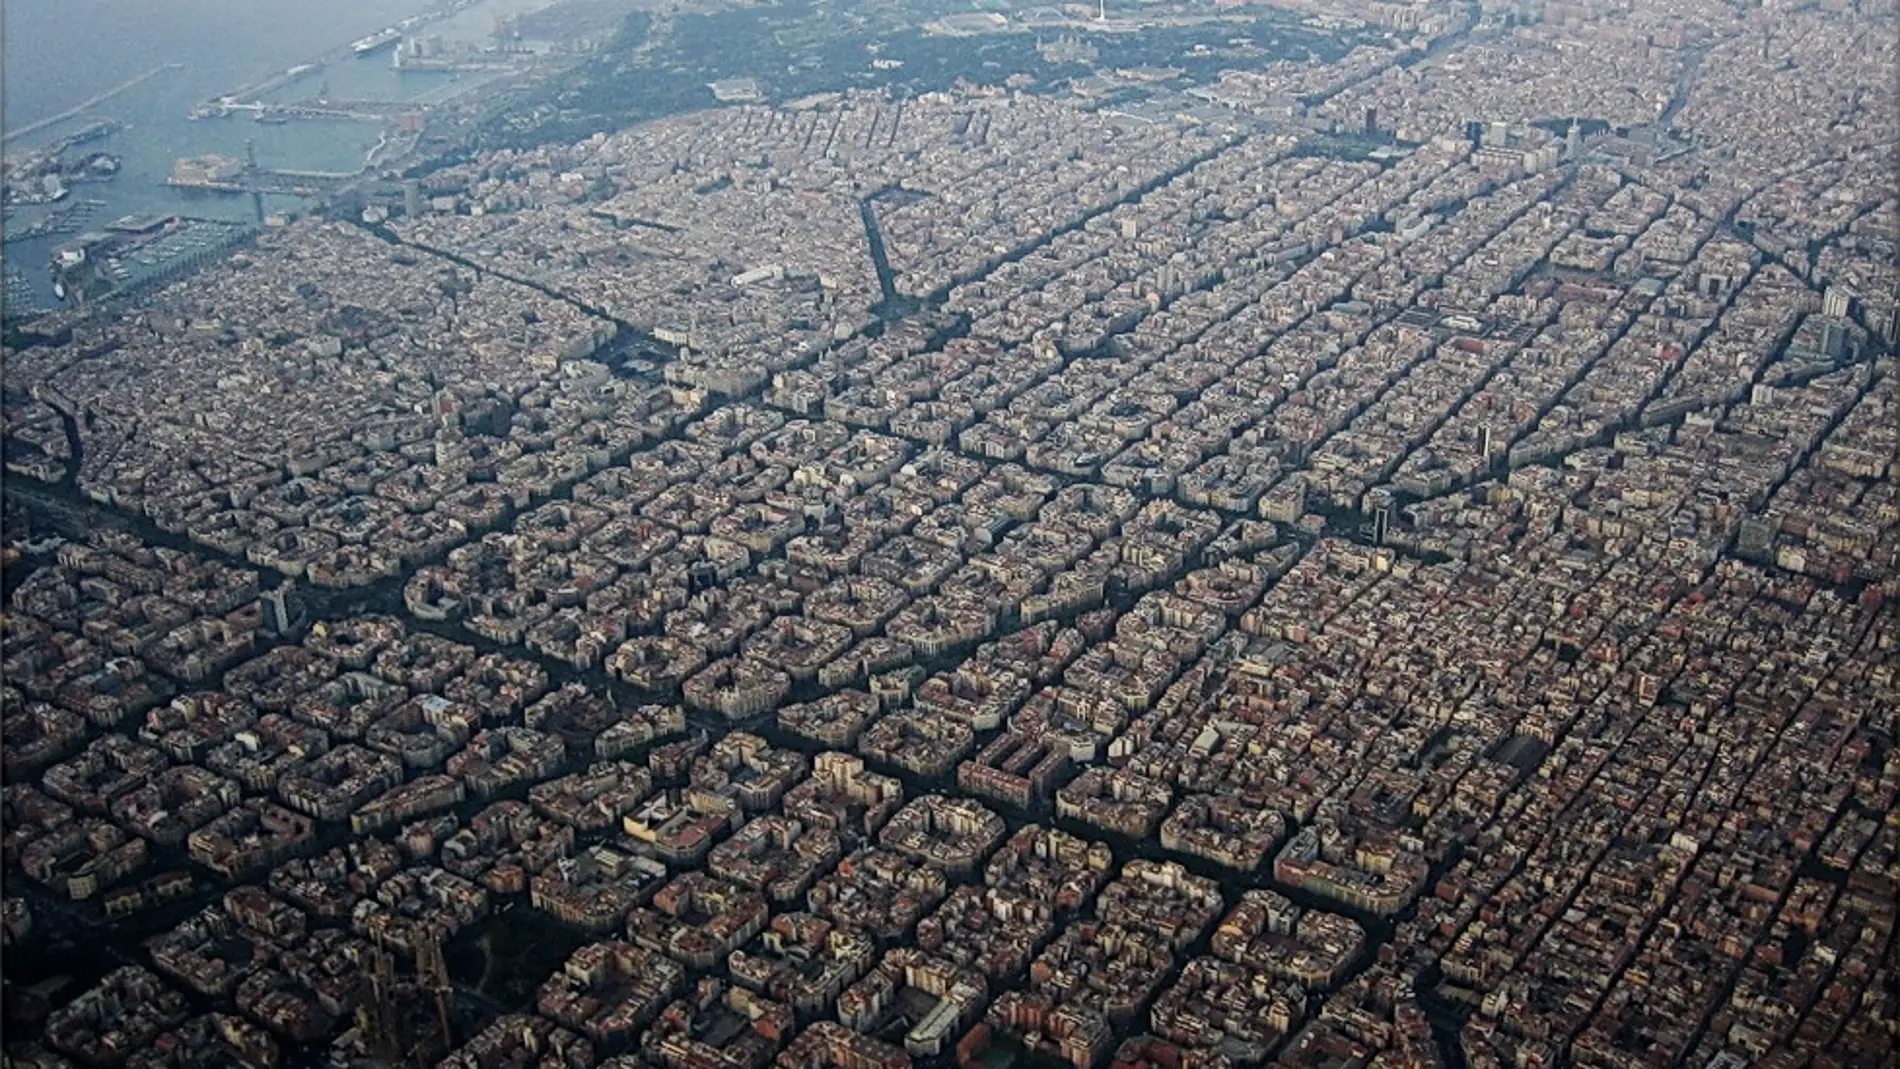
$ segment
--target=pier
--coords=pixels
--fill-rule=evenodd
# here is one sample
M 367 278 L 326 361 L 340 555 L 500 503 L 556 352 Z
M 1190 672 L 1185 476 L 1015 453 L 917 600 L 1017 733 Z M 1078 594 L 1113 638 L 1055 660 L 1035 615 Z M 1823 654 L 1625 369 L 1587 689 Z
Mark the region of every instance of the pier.
M 355 50 L 355 43 L 332 48 L 309 60 L 236 89 L 202 101 L 190 111 L 193 120 L 277 107 L 298 109 L 338 107 L 338 102 L 313 102 L 279 106 L 260 103 L 264 96 L 331 65 L 366 61 L 367 55 Z M 416 32 L 431 22 L 451 17 L 476 4 L 481 0 L 449 0 L 434 10 L 402 20 L 393 28 L 407 34 Z M 349 102 L 346 115 L 282 113 L 284 118 L 345 118 L 376 122 L 403 113 L 398 111 L 373 114 L 374 108 L 395 109 L 401 105 L 382 102 Z M 390 42 L 400 47 L 402 41 L 398 37 Z
M 21 226 L 7 225 L 0 243 L 9 244 L 48 236 L 74 234 L 83 228 L 85 224 L 106 202 L 95 199 L 79 199 L 54 209 L 42 218 Z
M 364 172 L 339 172 L 261 168 L 252 166 L 229 178 L 194 180 L 168 179 L 166 184 L 174 188 L 229 194 L 294 196 L 315 198 L 329 195 L 345 184 L 361 177 Z
M 331 119 L 383 123 L 411 115 L 424 114 L 429 110 L 426 105 L 405 102 L 308 100 L 283 104 L 272 104 L 259 101 L 241 102 L 222 100 L 216 103 L 201 105 L 193 114 L 195 118 L 206 118 L 248 115 L 259 121 L 287 120 Z

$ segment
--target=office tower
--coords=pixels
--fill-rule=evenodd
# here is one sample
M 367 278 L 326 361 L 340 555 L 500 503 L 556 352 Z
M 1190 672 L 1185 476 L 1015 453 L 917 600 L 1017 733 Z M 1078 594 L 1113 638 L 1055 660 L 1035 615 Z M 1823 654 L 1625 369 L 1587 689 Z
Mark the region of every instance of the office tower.
M 273 635 L 286 636 L 293 630 L 294 622 L 289 604 L 288 594 L 294 584 L 286 583 L 278 587 L 260 594 L 259 603 L 264 630 Z
M 1827 317 L 1835 319 L 1845 318 L 1850 312 L 1851 296 L 1843 289 L 1837 286 L 1830 286 L 1826 291 L 1823 307 L 1823 314 Z
M 1389 536 L 1395 505 L 1390 491 L 1380 488 L 1368 492 L 1365 499 L 1366 509 L 1370 512 L 1372 521 L 1372 539 L 1375 545 L 1384 546 Z
M 1846 332 L 1842 323 L 1831 319 L 1823 323 L 1821 334 L 1821 350 L 1824 355 L 1832 359 L 1840 359 L 1845 353 Z

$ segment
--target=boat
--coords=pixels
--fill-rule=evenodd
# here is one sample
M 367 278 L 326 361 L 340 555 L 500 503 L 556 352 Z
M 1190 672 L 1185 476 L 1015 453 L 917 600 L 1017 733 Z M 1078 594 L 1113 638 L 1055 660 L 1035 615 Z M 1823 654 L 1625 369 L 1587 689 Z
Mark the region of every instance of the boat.
M 70 135 L 65 139 L 68 147 L 74 146 L 101 139 L 123 129 L 125 124 L 117 120 L 106 119 L 90 123 Z
M 400 40 L 403 32 L 397 27 L 391 27 L 360 39 L 349 46 L 356 57 L 366 57 Z

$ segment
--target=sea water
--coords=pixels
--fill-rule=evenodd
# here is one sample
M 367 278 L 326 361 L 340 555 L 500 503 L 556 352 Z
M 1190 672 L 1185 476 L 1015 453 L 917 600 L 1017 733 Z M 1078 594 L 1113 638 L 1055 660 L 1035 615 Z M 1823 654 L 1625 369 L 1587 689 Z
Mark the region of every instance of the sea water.
M 179 64 L 65 121 L 5 142 L 7 152 L 48 144 L 91 121 L 109 117 L 129 124 L 126 130 L 84 147 L 121 156 L 123 169 L 111 182 L 76 184 L 70 196 L 107 202 L 87 223 L 95 227 L 126 214 L 173 213 L 209 218 L 250 219 L 254 209 L 249 197 L 188 192 L 164 185 L 177 158 L 215 153 L 242 160 L 249 151 L 263 168 L 350 172 L 360 168 L 382 134 L 376 123 L 332 119 L 263 125 L 245 116 L 190 120 L 193 105 L 277 74 L 439 4 L 437 0 L 43 0 L 6 0 L 0 44 L 1 130 L 13 131 L 59 114 L 166 63 Z M 399 73 L 392 69 L 390 47 L 368 57 L 344 57 L 270 95 L 269 99 L 405 100 L 442 92 L 452 75 L 431 72 Z M 45 290 L 42 303 L 52 304 L 46 264 L 53 249 L 70 238 L 52 237 L 6 245 L 4 257 Z M 296 206 L 294 201 L 272 199 L 267 211 Z M 24 208 L 17 220 L 41 209 Z

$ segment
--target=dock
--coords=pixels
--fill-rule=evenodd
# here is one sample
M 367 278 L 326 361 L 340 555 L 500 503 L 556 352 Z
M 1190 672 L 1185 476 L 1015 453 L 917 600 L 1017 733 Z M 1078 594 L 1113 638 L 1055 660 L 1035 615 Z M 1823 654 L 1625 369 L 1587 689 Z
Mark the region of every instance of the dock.
M 339 172 L 248 167 L 228 178 L 182 179 L 175 177 L 167 179 L 166 184 L 172 188 L 229 194 L 293 196 L 311 198 L 328 196 L 344 185 L 363 176 L 363 171 Z
M 383 123 L 413 115 L 426 114 L 428 106 L 405 102 L 307 100 L 283 104 L 273 104 L 256 101 L 243 102 L 225 101 L 200 106 L 193 114 L 198 118 L 208 118 L 247 115 L 260 121 L 330 119 Z
M 56 235 L 69 235 L 79 232 L 105 202 L 97 199 L 80 199 L 54 209 L 37 221 L 20 226 L 7 225 L 0 243 L 8 244 Z

